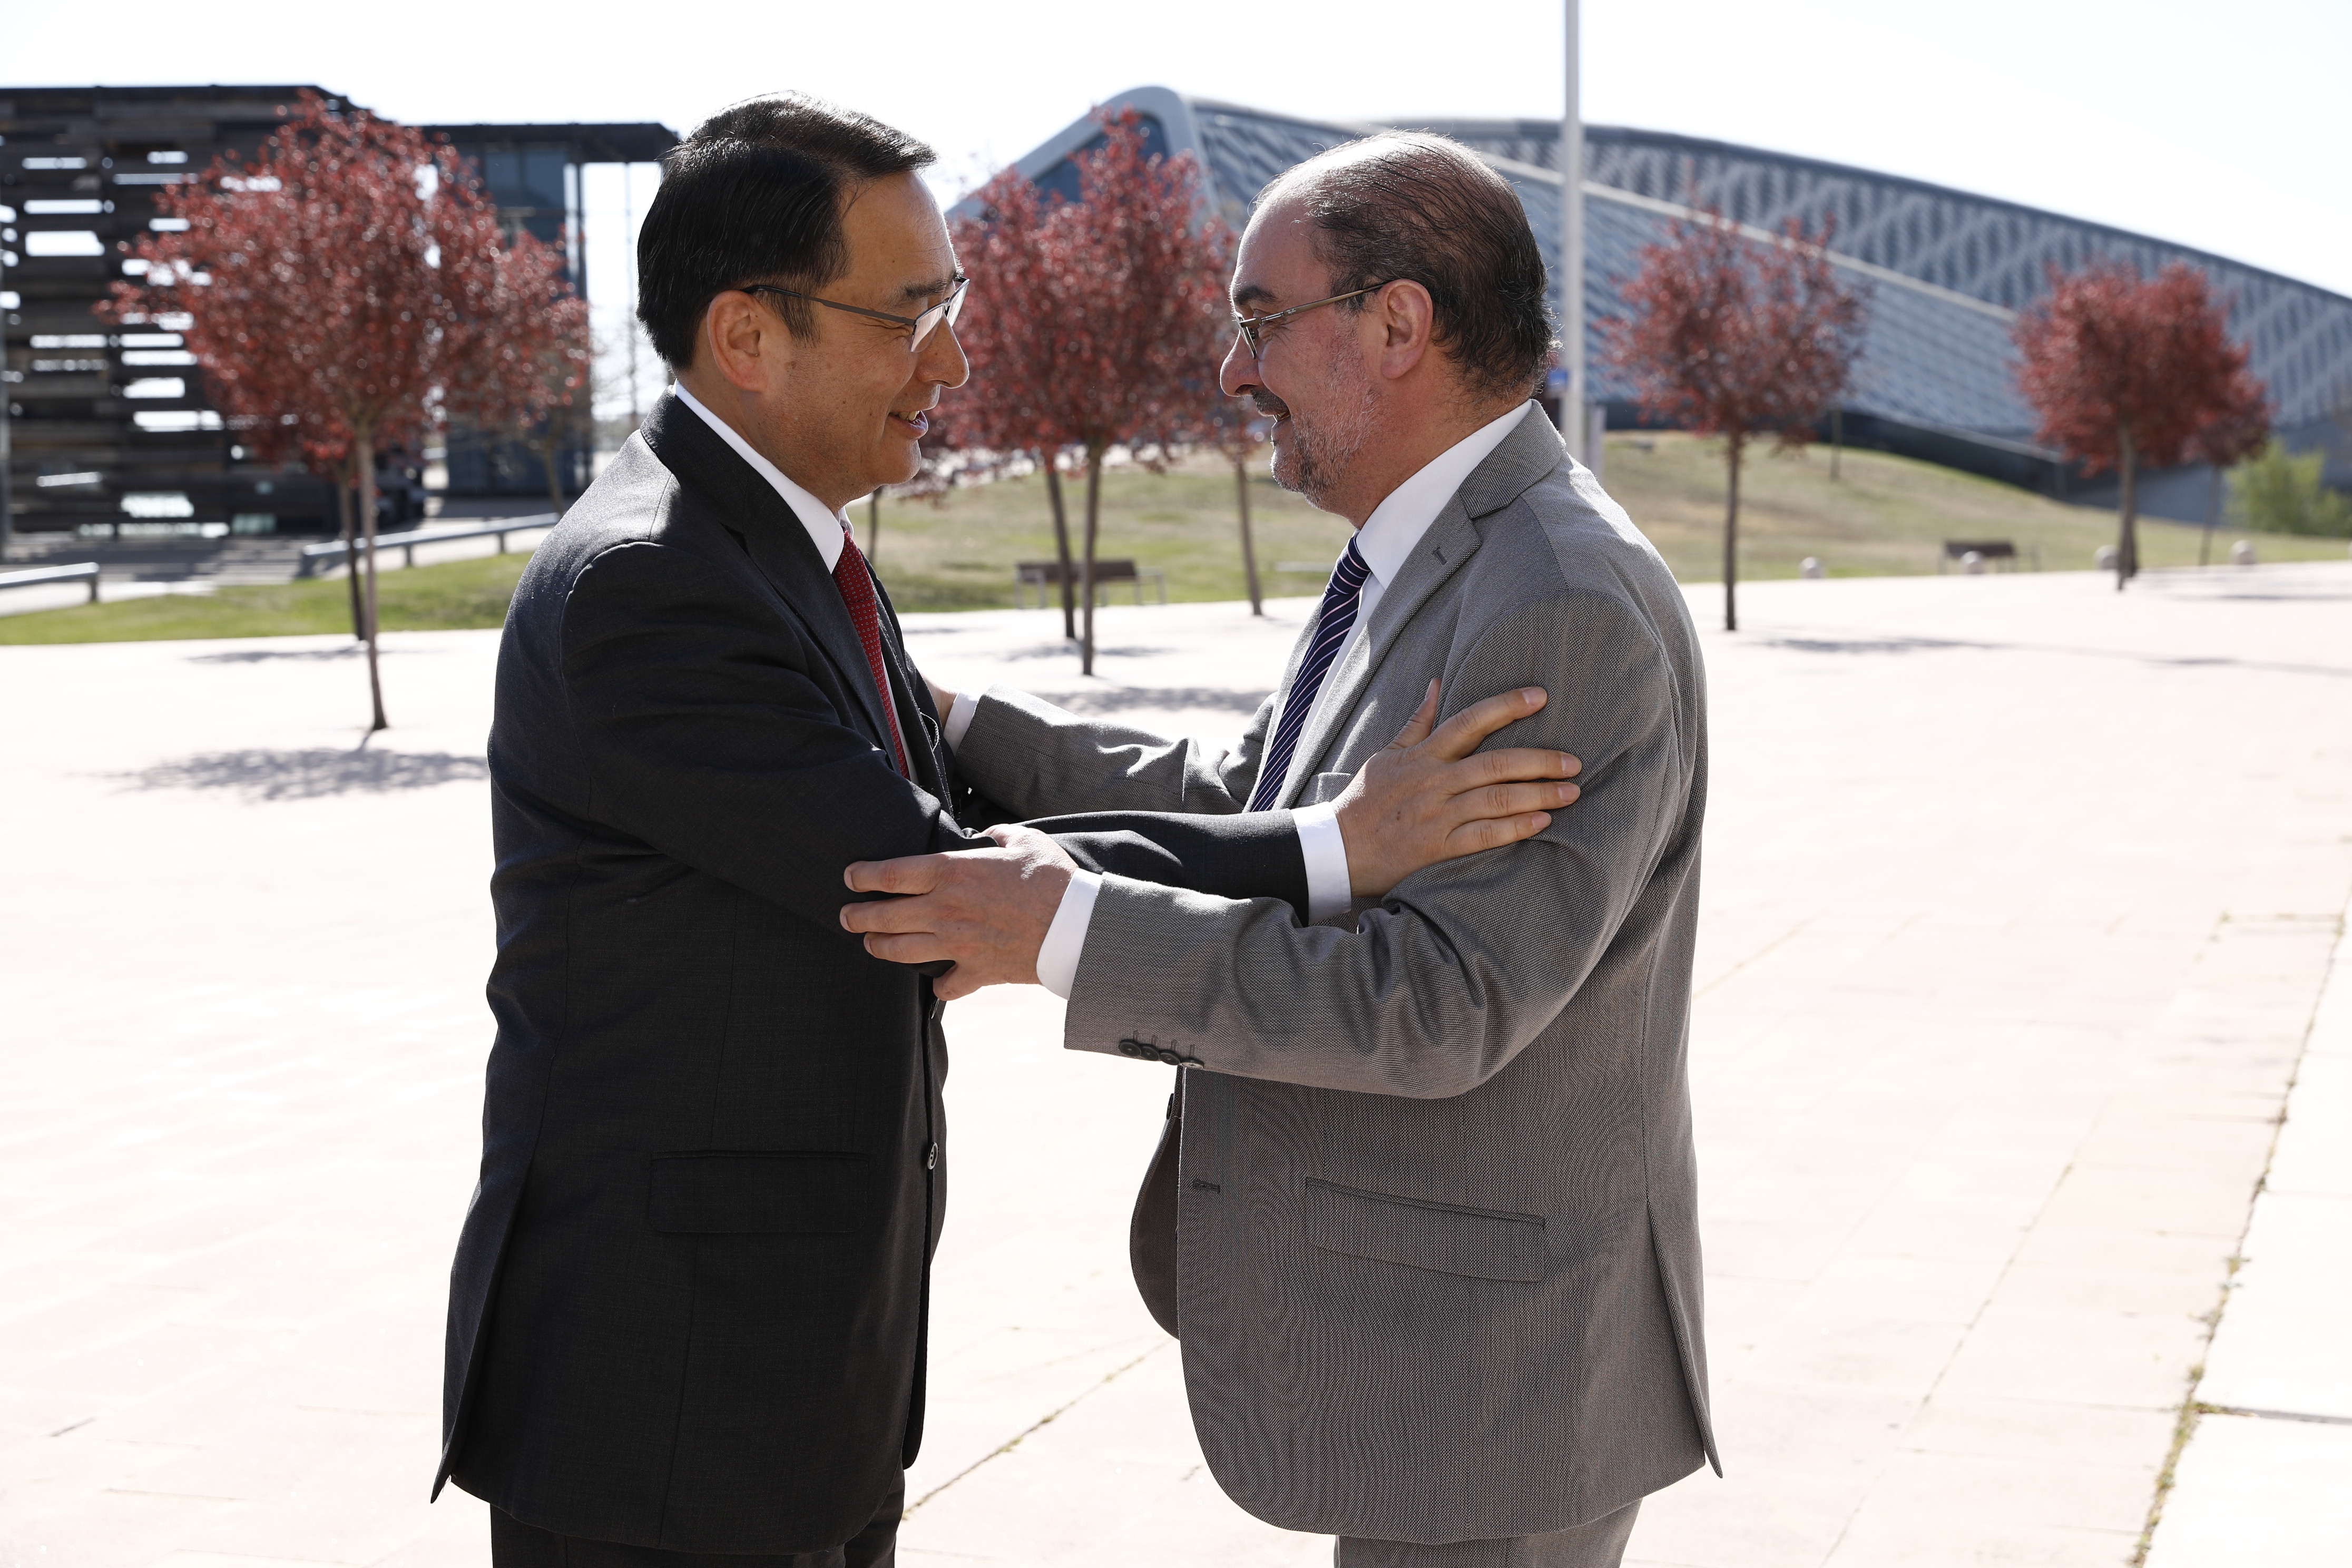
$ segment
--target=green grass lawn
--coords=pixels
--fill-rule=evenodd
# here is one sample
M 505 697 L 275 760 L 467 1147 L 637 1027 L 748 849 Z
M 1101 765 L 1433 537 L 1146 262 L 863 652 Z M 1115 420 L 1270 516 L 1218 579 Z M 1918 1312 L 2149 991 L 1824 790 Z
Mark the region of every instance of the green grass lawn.
M 1950 469 L 1875 452 L 1846 451 L 1833 482 L 1825 447 L 1790 456 L 1754 455 L 1743 471 L 1742 578 L 1793 578 L 1804 556 L 1820 556 L 1833 576 L 1933 574 L 1945 539 L 2011 539 L 2047 570 L 2088 569 L 2098 546 L 2114 542 L 2116 522 L 2111 510 L 2072 506 Z M 876 565 L 899 609 L 910 611 L 1010 607 L 1014 563 L 1055 554 L 1045 483 L 1034 476 L 952 492 L 942 505 L 883 499 Z M 1105 475 L 1099 554 L 1163 570 L 1171 600 L 1231 600 L 1244 597 L 1234 479 L 1231 468 L 1207 458 L 1160 476 L 1123 469 Z M 0 616 L 0 644 L 247 637 L 348 631 L 347 588 L 340 578 Z M 1720 446 L 1686 436 L 1617 434 L 1607 442 L 1604 481 L 1685 582 L 1719 581 L 1724 475 Z M 497 626 L 526 556 L 504 555 L 383 573 L 379 580 L 383 625 L 393 630 Z M 1344 545 L 1348 525 L 1275 487 L 1256 463 L 1249 485 L 1261 577 L 1268 595 L 1318 594 L 1324 569 Z M 2169 522 L 2142 521 L 2142 561 L 2156 568 L 2196 563 L 2201 531 Z M 2345 560 L 2345 540 L 2252 534 L 2262 561 Z M 1083 481 L 1065 485 L 1076 549 L 1084 500 Z M 852 510 L 861 544 L 872 538 L 868 507 Z M 2238 534 L 2223 530 L 2213 540 L 2220 559 Z M 1281 573 L 1284 563 L 1318 563 L 1315 572 Z
M 2037 551 L 2043 570 L 2089 570 L 2098 546 L 2115 544 L 2117 523 L 2113 509 L 2073 506 L 1958 470 L 1876 452 L 1847 450 L 1840 458 L 1841 479 L 1830 479 L 1830 450 L 1815 446 L 1785 457 L 1755 451 L 1743 468 L 1740 571 L 1743 580 L 1794 577 L 1805 556 L 1819 556 L 1832 575 L 1900 575 L 1935 573 L 1944 539 L 2011 539 L 2021 552 Z M 1726 473 L 1721 444 L 1676 433 L 1618 434 L 1606 442 L 1603 480 L 1685 582 L 1720 581 Z M 2212 553 L 2223 563 L 2234 539 L 2251 538 L 2262 562 L 2346 559 L 2346 540 L 2215 531 Z M 2142 564 L 2156 567 L 2196 565 L 2203 531 L 2174 522 L 2142 518 L 2139 530 Z
M 0 617 L 0 644 L 237 637 L 351 632 L 349 586 L 340 574 L 333 579 L 225 588 L 210 595 L 166 595 Z M 379 574 L 379 612 L 386 630 L 452 629 L 499 626 L 527 556 L 519 552 Z

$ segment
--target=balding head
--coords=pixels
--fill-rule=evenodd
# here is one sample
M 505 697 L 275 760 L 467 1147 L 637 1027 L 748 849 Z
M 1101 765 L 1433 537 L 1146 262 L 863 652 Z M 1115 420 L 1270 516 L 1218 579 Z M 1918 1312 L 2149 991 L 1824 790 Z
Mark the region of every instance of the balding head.
M 1341 293 L 1407 278 L 1427 289 L 1433 305 L 1433 340 L 1454 363 L 1467 392 L 1477 397 L 1521 399 L 1533 395 L 1554 342 L 1546 271 L 1520 200 L 1508 184 L 1466 148 L 1446 138 L 1416 132 L 1385 132 L 1338 146 L 1288 171 L 1264 192 L 1258 210 L 1271 217 L 1278 208 L 1303 217 L 1317 254 L 1330 268 L 1329 290 Z M 1360 299 L 1335 308 L 1362 310 Z

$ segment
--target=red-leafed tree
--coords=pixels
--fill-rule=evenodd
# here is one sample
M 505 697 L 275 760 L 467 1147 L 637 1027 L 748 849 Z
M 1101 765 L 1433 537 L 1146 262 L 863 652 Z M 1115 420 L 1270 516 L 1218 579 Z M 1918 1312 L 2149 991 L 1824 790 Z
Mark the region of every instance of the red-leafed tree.
M 1033 453 L 1046 486 L 1056 543 L 1066 639 L 1077 641 L 1075 563 L 1059 472 L 1060 455 L 1068 437 L 1054 419 L 1045 395 L 1055 374 L 1051 334 L 1038 331 L 1036 301 L 1045 288 L 1045 230 L 1055 204 L 1013 168 L 995 175 L 979 195 L 985 216 L 957 220 L 952 233 L 961 264 L 972 279 L 971 300 L 956 329 L 972 370 L 972 383 L 947 411 L 945 438 L 959 448 L 1001 461 L 1013 453 Z
M 2119 474 L 2118 592 L 2137 572 L 2137 482 L 2142 466 L 2166 468 L 2218 449 L 2242 458 L 2253 426 L 2268 435 L 2267 389 L 2247 368 L 2247 351 L 2227 334 L 2227 302 L 2216 298 L 2203 271 L 2177 261 L 2147 279 L 2130 263 L 2099 260 L 2070 274 L 2050 268 L 2051 291 L 2021 313 L 2013 332 L 2020 353 L 2017 384 L 2040 417 L 2039 436 L 2095 475 L 2114 468 Z
M 291 428 L 314 460 L 329 453 L 357 483 L 373 730 L 386 727 L 377 648 L 375 454 L 386 445 L 413 436 L 429 421 L 434 393 L 447 380 L 467 309 L 494 296 L 499 238 L 494 209 L 455 153 L 415 131 L 354 110 L 338 111 L 307 90 L 283 124 L 242 164 L 224 156 L 190 184 L 167 189 L 157 198 L 163 214 L 187 221 L 185 231 L 146 236 L 131 250 L 145 266 L 141 279 L 118 282 L 100 310 L 121 318 L 181 312 L 193 321 L 185 338 L 213 396 L 264 453 L 284 454 L 273 438 Z
M 1199 223 L 1199 171 L 1189 154 L 1171 159 L 1149 153 L 1137 114 L 1101 115 L 1102 141 L 1072 159 L 1080 178 L 1076 201 L 1055 201 L 1007 171 L 982 193 L 992 216 L 961 237 L 975 292 L 960 333 L 973 364 L 971 439 L 1045 453 L 1051 486 L 1055 455 L 1076 447 L 1087 474 L 1083 553 L 1077 573 L 1082 669 L 1093 672 L 1094 591 L 1103 462 L 1113 446 L 1150 441 L 1164 454 L 1166 439 L 1192 417 L 1216 374 L 1213 350 L 1231 237 L 1220 222 Z M 980 412 L 1001 398 L 1002 414 Z
M 1776 239 L 1752 238 L 1717 211 L 1675 220 L 1666 241 L 1643 247 L 1640 272 L 1624 291 L 1631 315 L 1602 323 L 1607 354 L 1633 382 L 1646 415 L 1726 442 L 1727 483 L 1724 546 L 1725 626 L 1737 630 L 1738 529 L 1741 466 L 1748 447 L 1768 436 L 1783 450 L 1804 446 L 1851 382 L 1867 318 L 1867 296 L 1840 281 L 1827 253 L 1834 220 L 1825 221 L 1817 233 L 1792 218 Z
M 564 449 L 577 447 L 591 435 L 592 351 L 588 307 L 564 279 L 562 258 L 553 247 L 519 229 L 486 267 L 475 268 L 469 278 L 488 289 L 481 297 L 462 300 L 445 358 L 449 374 L 444 391 L 446 411 L 490 436 L 503 436 L 521 443 L 540 458 L 545 471 L 552 511 L 561 514 L 565 507 L 560 460 Z

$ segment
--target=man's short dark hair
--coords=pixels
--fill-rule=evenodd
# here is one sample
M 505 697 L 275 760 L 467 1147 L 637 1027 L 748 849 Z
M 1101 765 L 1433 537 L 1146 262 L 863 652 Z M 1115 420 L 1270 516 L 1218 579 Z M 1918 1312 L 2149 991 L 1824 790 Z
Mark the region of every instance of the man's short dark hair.
M 1313 225 L 1316 253 L 1332 268 L 1328 289 L 1336 294 L 1398 279 L 1417 280 L 1433 301 L 1433 340 L 1446 350 L 1473 390 L 1494 396 L 1526 397 L 1535 391 L 1554 342 L 1547 272 L 1521 202 L 1510 184 L 1465 146 L 1447 138 L 1418 132 L 1385 132 L 1330 150 L 1284 177 L 1281 193 L 1300 198 Z M 1361 297 L 1339 308 L 1360 311 L 1370 300 Z
M 692 363 L 702 317 L 716 294 L 755 281 L 814 290 L 841 275 L 850 264 L 842 216 L 846 195 L 865 182 L 922 169 L 935 160 L 928 145 L 872 119 L 794 92 L 735 105 L 706 121 L 664 159 L 664 178 L 639 232 L 639 315 L 657 353 L 675 368 Z M 811 308 L 803 300 L 761 296 L 781 308 L 786 325 L 797 335 L 811 331 Z

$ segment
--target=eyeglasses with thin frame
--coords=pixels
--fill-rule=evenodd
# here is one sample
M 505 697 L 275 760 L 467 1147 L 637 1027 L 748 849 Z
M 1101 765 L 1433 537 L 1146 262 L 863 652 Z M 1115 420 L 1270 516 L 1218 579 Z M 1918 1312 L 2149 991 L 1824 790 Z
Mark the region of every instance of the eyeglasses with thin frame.
M 943 321 L 951 327 L 960 314 L 970 278 L 960 274 L 953 279 L 944 299 L 915 316 L 909 317 L 828 300 L 779 286 L 761 284 L 745 285 L 741 292 L 786 296 L 887 322 L 908 329 L 908 352 L 918 352 Z
M 1293 316 L 1328 305 L 1378 291 L 1395 280 L 1384 282 L 1264 315 L 1245 317 L 1237 312 L 1233 313 L 1234 326 L 1254 358 L 1262 357 L 1262 343 L 1265 329 Z

